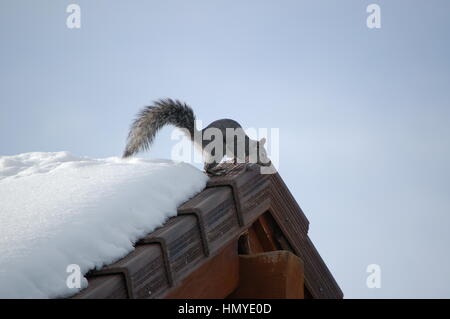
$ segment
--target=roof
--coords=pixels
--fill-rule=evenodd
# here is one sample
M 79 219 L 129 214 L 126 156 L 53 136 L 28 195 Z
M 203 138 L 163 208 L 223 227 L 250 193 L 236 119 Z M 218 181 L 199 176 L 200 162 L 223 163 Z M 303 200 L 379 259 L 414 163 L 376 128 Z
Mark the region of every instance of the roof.
M 251 165 L 224 163 L 225 176 L 211 177 L 205 189 L 178 208 L 178 215 L 170 219 L 161 227 L 152 232 L 138 242 L 134 251 L 113 264 L 87 274 L 89 286 L 73 298 L 120 298 L 223 297 L 228 295 L 205 295 L 206 288 L 196 294 L 191 294 L 179 290 L 181 285 L 189 285 L 195 273 L 208 268 L 208 263 L 226 264 L 237 253 L 238 240 L 257 222 L 264 227 L 268 226 L 276 242 L 273 249 L 289 250 L 300 258 L 304 264 L 305 296 L 313 298 L 342 298 L 343 294 L 332 275 L 308 236 L 309 221 L 297 203 L 278 173 L 267 175 L 260 174 L 257 165 Z M 231 280 L 221 279 L 220 286 L 227 294 L 232 292 L 234 286 Z M 228 247 L 235 247 L 230 250 L 230 256 L 221 254 Z M 237 270 L 230 268 L 230 275 Z M 220 277 L 226 277 L 222 270 Z M 224 261 L 219 258 L 229 258 Z

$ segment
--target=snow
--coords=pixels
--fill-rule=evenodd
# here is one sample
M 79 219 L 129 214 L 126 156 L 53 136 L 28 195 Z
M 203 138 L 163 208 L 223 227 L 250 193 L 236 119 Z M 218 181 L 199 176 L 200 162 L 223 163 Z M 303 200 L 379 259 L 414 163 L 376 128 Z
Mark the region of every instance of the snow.
M 72 264 L 79 265 L 83 275 L 90 269 L 98 269 L 123 257 L 131 251 L 136 241 L 162 224 L 167 218 L 176 215 L 177 207 L 203 189 L 208 177 L 201 171 L 186 163 L 163 160 L 123 159 L 115 157 L 100 159 L 77 157 L 65 152 L 35 152 L 11 156 L 0 157 L 0 298 L 44 298 L 67 297 L 76 293 L 87 286 L 87 280 L 82 276 L 81 288 L 69 288 L 66 281 L 70 273 L 66 272 L 68 266 Z

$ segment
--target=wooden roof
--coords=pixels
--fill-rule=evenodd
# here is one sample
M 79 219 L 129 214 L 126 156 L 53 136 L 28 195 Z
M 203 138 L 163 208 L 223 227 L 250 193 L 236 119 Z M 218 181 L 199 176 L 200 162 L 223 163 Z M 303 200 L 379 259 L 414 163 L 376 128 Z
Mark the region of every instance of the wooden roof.
M 305 296 L 313 298 L 343 298 L 342 292 L 308 236 L 309 222 L 278 173 L 269 175 L 260 175 L 258 166 L 226 163 L 227 174 L 220 177 L 211 177 L 205 189 L 190 200 L 179 207 L 177 216 L 169 219 L 164 225 L 148 235 L 137 243 L 135 250 L 121 260 L 98 271 L 92 271 L 87 276 L 90 285 L 73 298 L 132 298 L 205 297 L 220 298 L 232 293 L 235 285 L 232 279 L 227 279 L 227 270 L 230 278 L 237 270 L 231 266 L 216 276 L 221 289 L 214 288 L 212 284 L 196 282 L 194 275 L 203 269 L 212 269 L 212 264 L 231 264 L 238 252 L 238 241 L 257 221 L 262 229 L 267 228 L 273 238 L 273 249 L 288 250 L 300 257 L 304 265 Z M 185 288 L 203 285 L 211 286 L 194 293 Z

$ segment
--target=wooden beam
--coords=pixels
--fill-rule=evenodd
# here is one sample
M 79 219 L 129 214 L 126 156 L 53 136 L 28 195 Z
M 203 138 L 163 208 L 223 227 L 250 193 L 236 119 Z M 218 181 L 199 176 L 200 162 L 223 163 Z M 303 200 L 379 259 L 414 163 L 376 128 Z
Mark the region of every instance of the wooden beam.
M 251 298 L 264 299 L 304 299 L 304 291 L 303 262 L 299 257 L 288 251 L 274 251 L 250 255 L 239 255 L 240 268 L 239 273 L 240 280 L 238 288 L 228 297 L 233 298 L 242 298 L 247 299 Z
M 251 227 L 247 229 L 247 231 L 243 234 L 242 234 L 239 240 L 239 250 L 241 254 L 250 254 L 261 253 L 265 251 L 255 231 L 254 227 Z
M 174 287 L 164 298 L 169 299 L 217 299 L 227 297 L 231 292 L 235 290 L 239 282 L 239 259 L 238 255 L 237 242 L 234 241 L 223 249 L 215 256 L 209 259 L 206 259 L 204 263 Z
M 279 249 L 275 241 L 275 237 L 271 226 L 266 213 L 258 218 L 252 227 L 255 231 L 256 235 L 258 238 L 264 251 L 274 251 Z
M 242 234 L 239 240 L 239 250 L 240 254 L 253 254 L 265 252 L 270 251 L 279 250 L 279 248 L 275 240 L 276 240 L 271 226 L 265 215 L 258 218 L 252 225 L 252 226 L 248 228 L 244 234 Z

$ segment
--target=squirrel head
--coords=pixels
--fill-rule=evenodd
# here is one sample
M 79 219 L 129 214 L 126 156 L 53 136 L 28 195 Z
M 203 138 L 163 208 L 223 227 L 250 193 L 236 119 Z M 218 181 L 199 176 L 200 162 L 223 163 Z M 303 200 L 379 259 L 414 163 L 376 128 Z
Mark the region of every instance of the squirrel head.
M 266 138 L 264 137 L 259 141 L 257 141 L 257 148 L 258 160 L 258 164 L 262 166 L 270 166 L 271 164 L 271 160 L 268 158 L 267 153 L 267 152 L 264 146 L 266 142 Z

